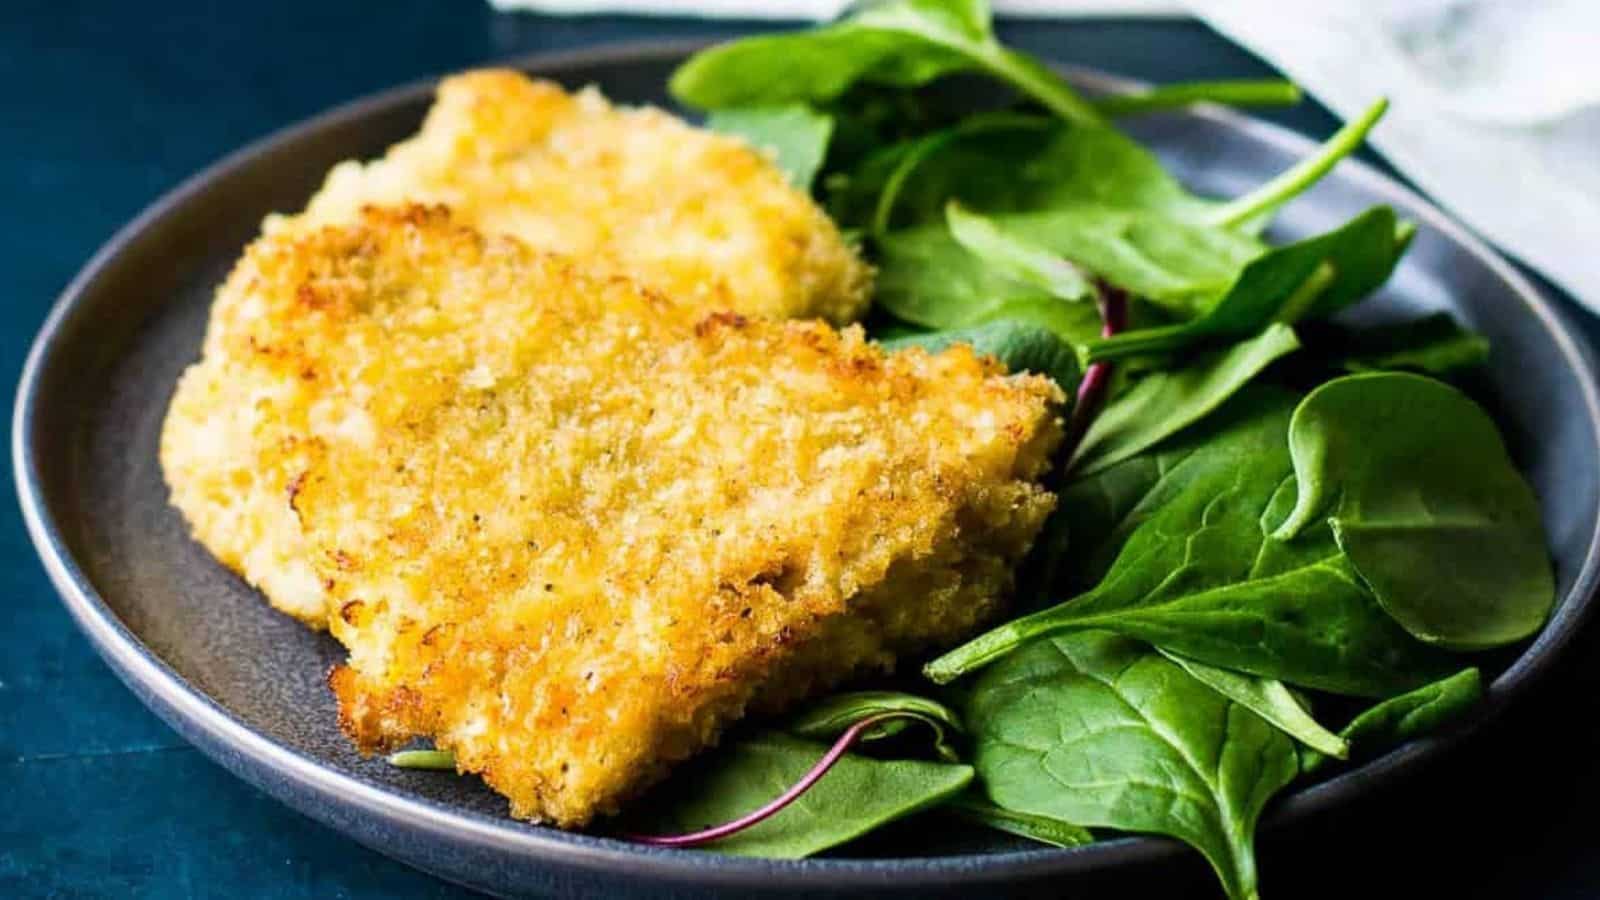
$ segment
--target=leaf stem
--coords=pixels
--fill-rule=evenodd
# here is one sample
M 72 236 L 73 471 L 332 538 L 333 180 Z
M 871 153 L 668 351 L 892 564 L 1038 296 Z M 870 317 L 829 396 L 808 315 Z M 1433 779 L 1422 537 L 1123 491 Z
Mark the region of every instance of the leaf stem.
M 1114 372 L 1111 362 L 1101 361 L 1088 365 L 1079 386 L 1063 444 L 1062 458 L 1069 459 L 1102 406 Z M 1110 338 L 1125 329 L 1127 324 L 1127 297 L 1125 292 L 1101 281 L 1100 306 L 1102 321 L 1101 338 Z
M 1205 217 L 1208 224 L 1220 227 L 1235 227 L 1259 215 L 1270 212 L 1311 186 L 1361 143 L 1387 110 L 1388 99 L 1379 99 L 1361 115 L 1348 123 L 1323 144 L 1318 152 L 1298 163 L 1250 193 L 1217 207 Z
M 1292 105 L 1302 101 L 1303 95 L 1298 85 L 1283 79 L 1247 79 L 1185 82 L 1159 86 L 1143 92 L 1098 98 L 1092 104 L 1102 115 L 1113 116 L 1135 115 L 1181 107 L 1203 102 L 1211 102 L 1234 106 L 1267 106 Z
M 385 759 L 390 765 L 400 768 L 426 770 L 456 771 L 455 757 L 451 751 L 434 749 L 403 750 L 390 755 Z
M 1027 56 L 1005 48 L 996 43 L 990 50 L 975 55 L 976 61 L 993 75 L 1009 82 L 1024 94 L 1030 97 L 1061 118 L 1071 123 L 1083 125 L 1103 125 L 1106 121 L 1095 106 L 1083 98 L 1060 76 L 1046 66 Z
M 862 719 L 843 732 L 809 771 L 775 799 L 754 810 L 731 821 L 695 832 L 671 835 L 651 835 L 627 834 L 620 836 L 626 840 L 654 846 L 685 848 L 699 846 L 725 838 L 754 826 L 777 814 L 800 797 L 820 780 L 858 740 L 871 727 L 886 720 L 910 715 L 899 711 L 891 711 Z

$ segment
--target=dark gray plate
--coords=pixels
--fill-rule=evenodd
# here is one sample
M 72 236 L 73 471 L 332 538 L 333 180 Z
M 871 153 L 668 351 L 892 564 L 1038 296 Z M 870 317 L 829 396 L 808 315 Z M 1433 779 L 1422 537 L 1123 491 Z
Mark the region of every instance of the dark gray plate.
M 17 397 L 13 452 L 21 503 L 33 541 L 73 617 L 118 674 L 155 712 L 219 763 L 283 801 L 377 849 L 454 881 L 504 893 L 666 893 L 810 894 L 863 888 L 902 893 L 968 893 L 986 886 L 1057 894 L 1121 867 L 1170 859 L 1178 849 L 1167 841 L 1128 838 L 1071 850 L 1044 849 L 925 822 L 900 827 L 833 857 L 796 862 L 759 861 L 650 848 L 530 826 L 506 818 L 504 802 L 471 779 L 401 771 L 356 755 L 339 733 L 323 673 L 340 655 L 335 644 L 276 614 L 190 540 L 178 515 L 168 507 L 156 456 L 158 431 L 176 376 L 197 354 L 213 288 L 269 211 L 298 209 L 337 160 L 374 155 L 418 126 L 432 87 L 421 83 L 345 106 L 246 148 L 185 183 L 122 230 L 85 268 L 58 301 L 29 357 Z M 1600 567 L 1600 487 L 1592 472 L 1600 453 L 1600 404 L 1591 362 L 1558 314 L 1502 259 L 1422 199 L 1364 165 L 1348 162 L 1281 217 L 1284 237 L 1327 228 L 1372 204 L 1388 203 L 1422 227 L 1404 265 L 1383 295 L 1358 311 L 1365 317 L 1446 308 L 1493 339 L 1492 382 L 1513 448 L 1543 500 L 1562 602 L 1541 637 L 1508 661 L 1471 722 L 1288 796 L 1272 809 L 1270 828 L 1353 798 L 1419 764 L 1505 708 L 1566 648 L 1589 605 Z M 1137 120 L 1132 129 L 1198 191 L 1234 195 L 1286 167 L 1312 146 L 1300 136 L 1228 112 L 1209 109 Z M 692 47 L 655 45 L 531 59 L 523 67 L 572 85 L 594 82 L 619 101 L 660 102 L 666 74 Z M 1073 77 L 1090 90 L 1125 90 L 1127 83 L 1081 71 Z

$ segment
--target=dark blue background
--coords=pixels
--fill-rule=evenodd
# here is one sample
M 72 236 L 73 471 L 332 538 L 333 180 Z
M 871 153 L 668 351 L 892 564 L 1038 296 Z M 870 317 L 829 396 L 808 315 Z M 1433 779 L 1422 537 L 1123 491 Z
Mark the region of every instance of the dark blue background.
M 7 0 L 0 17 L 0 372 L 9 397 L 27 347 L 56 293 L 112 231 L 185 176 L 242 143 L 341 101 L 413 78 L 525 53 L 652 37 L 728 36 L 749 26 L 612 18 L 559 20 L 493 14 L 483 2 L 304 0 L 228 4 Z M 13 505 L 0 510 L 0 879 L 3 896 L 169 896 L 354 897 L 454 895 L 457 890 L 370 852 L 274 803 L 201 757 L 137 704 L 71 626 L 29 548 Z M 1270 896 L 1599 897 L 1600 726 L 1595 713 L 1600 664 L 1578 658 L 1544 683 L 1533 700 L 1461 751 L 1384 797 L 1264 842 L 1264 880 Z M 1018 24 L 1004 29 L 1007 39 L 1036 53 L 1154 80 L 1267 74 L 1260 63 L 1193 23 L 1088 22 L 1075 24 Z M 1159 876 L 1169 897 L 1209 891 L 1197 866 Z M 1275 117 L 1320 137 L 1334 123 L 1310 104 Z

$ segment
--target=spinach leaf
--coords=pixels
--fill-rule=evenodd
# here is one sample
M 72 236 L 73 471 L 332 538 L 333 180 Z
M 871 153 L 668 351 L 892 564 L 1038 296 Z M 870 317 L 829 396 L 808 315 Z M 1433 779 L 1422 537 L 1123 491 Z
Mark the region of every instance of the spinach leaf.
M 1325 327 L 1305 336 L 1311 356 L 1324 358 L 1331 365 L 1351 373 L 1404 370 L 1437 376 L 1448 376 L 1476 368 L 1487 362 L 1490 351 L 1489 341 L 1482 335 L 1462 327 L 1447 313 L 1436 313 L 1421 318 L 1386 325 L 1356 329 Z
M 714 851 L 736 855 L 775 858 L 801 858 L 846 842 L 894 820 L 940 804 L 964 790 L 974 779 L 971 766 L 914 760 L 879 760 L 846 753 L 811 789 L 772 817 L 708 846 Z M 652 832 L 693 832 L 738 818 L 778 796 L 807 772 L 828 749 L 826 745 L 776 733 L 761 733 L 731 742 L 688 763 L 638 808 L 648 817 L 642 828 Z
M 1085 353 L 1087 363 L 1155 353 L 1171 353 L 1205 341 L 1234 340 L 1254 333 L 1274 321 L 1292 323 L 1302 318 L 1328 315 L 1364 297 L 1387 279 L 1408 243 L 1408 232 L 1398 226 L 1392 209 L 1377 206 L 1329 233 L 1273 249 L 1247 263 L 1226 291 L 1200 315 L 1185 322 L 1160 327 L 1132 330 L 1088 343 Z
M 1093 835 L 1085 828 L 1054 817 L 1013 811 L 990 802 L 973 789 L 944 804 L 942 809 L 962 819 L 1000 831 L 1027 838 L 1053 846 L 1065 848 L 1093 843 Z
M 884 721 L 867 729 L 861 736 L 862 741 L 880 740 L 902 733 L 913 720 L 926 724 L 932 730 L 935 751 L 946 762 L 959 762 L 960 758 L 950 740 L 950 734 L 963 731 L 959 719 L 952 710 L 936 701 L 910 694 L 891 691 L 861 691 L 837 694 L 827 698 L 790 719 L 784 727 L 788 732 L 802 738 L 826 741 L 835 738 L 861 720 L 888 712 L 900 713 L 905 716 Z
M 1340 759 L 1347 758 L 1349 751 L 1349 742 L 1320 725 L 1287 687 L 1279 681 L 1232 671 L 1191 660 L 1166 651 L 1160 652 L 1197 679 L 1230 700 L 1247 708 L 1285 733 L 1310 748 Z
M 669 89 L 679 101 L 701 108 L 819 102 L 836 98 L 859 81 L 910 87 L 956 72 L 969 71 L 995 77 L 1064 119 L 1081 122 L 1100 122 L 1100 115 L 1061 78 L 1036 59 L 1001 46 L 993 34 L 987 0 L 878 0 L 861 4 L 835 24 L 800 32 L 752 37 L 713 47 L 695 55 L 673 74 Z
M 781 106 L 753 107 L 738 107 L 714 110 L 707 119 L 706 125 L 716 131 L 737 136 L 759 150 L 770 153 L 794 186 L 808 191 L 826 156 L 834 125 L 832 117 L 814 110 L 801 103 Z
M 977 353 L 994 356 L 1002 362 L 1010 372 L 1030 371 L 1050 377 L 1068 391 L 1076 387 L 1080 375 L 1073 347 L 1047 328 L 1016 319 L 1000 318 L 964 328 L 909 335 L 888 339 L 881 342 L 886 349 L 897 350 L 912 346 L 919 346 L 934 352 L 956 344 L 969 344 Z
M 1075 477 L 1083 477 L 1143 452 L 1205 417 L 1273 362 L 1298 348 L 1299 344 L 1292 327 L 1272 323 L 1259 336 L 1217 353 L 1209 354 L 1182 368 L 1158 371 L 1145 376 L 1101 411 L 1085 434 L 1068 465 Z
M 895 219 L 901 226 L 942 222 L 950 200 L 983 214 L 1057 210 L 1083 206 L 1165 213 L 1171 218 L 1199 223 L 1219 205 L 1192 195 L 1164 169 L 1154 155 L 1115 128 L 1069 125 L 1039 116 L 993 113 L 976 116 L 955 126 L 877 152 L 851 176 L 850 191 L 855 197 L 840 210 L 848 219 L 871 198 L 893 210 Z M 881 209 L 876 214 L 884 231 L 891 222 Z
M 1253 835 L 1259 814 L 1271 796 L 1294 778 L 1299 768 L 1292 741 L 1248 709 L 1223 697 L 1170 661 L 1129 639 L 1094 631 L 1035 640 L 987 672 L 974 685 L 963 711 L 975 740 L 974 763 L 992 800 L 1003 808 L 1100 827 L 1168 835 L 1190 843 L 1209 859 L 1230 898 L 1258 897 Z
M 1182 82 L 1162 85 L 1143 91 L 1100 98 L 1093 101 L 1094 107 L 1106 116 L 1135 115 L 1184 107 L 1199 103 L 1215 103 L 1234 106 L 1263 106 L 1292 105 L 1302 101 L 1302 92 L 1294 83 L 1281 79 Z
M 1250 235 L 1173 218 L 1160 211 L 1079 203 L 1063 209 L 995 216 L 987 220 L 968 212 L 963 218 L 970 231 L 981 227 L 1013 248 L 1012 257 L 1024 252 L 1033 258 L 1054 258 L 1083 269 L 1132 294 L 1183 315 L 1193 315 L 1224 292 L 1247 263 L 1266 252 L 1268 248 Z M 903 273 L 904 254 L 928 254 L 925 245 L 941 246 L 939 230 L 923 227 L 881 244 L 881 266 L 887 280 L 883 302 L 894 303 L 893 293 L 911 273 Z M 991 255 L 974 251 L 967 264 L 994 267 Z M 910 283 L 924 292 L 942 292 L 924 276 Z
M 1412 739 L 1432 732 L 1454 721 L 1478 702 L 1482 695 L 1481 676 L 1477 668 L 1468 668 L 1452 676 L 1378 703 L 1361 713 L 1339 733 L 1353 748 L 1357 756 L 1370 757 Z M 1303 770 L 1310 772 L 1320 768 L 1328 759 L 1322 753 L 1309 752 L 1302 755 Z
M 1539 630 L 1554 602 L 1554 582 L 1536 498 L 1511 461 L 1492 419 L 1467 396 L 1441 382 L 1413 374 L 1381 373 L 1339 377 L 1310 393 L 1295 411 L 1289 441 L 1301 491 L 1292 513 L 1276 531 L 1277 538 L 1296 538 L 1325 516 L 1339 545 L 1383 607 L 1405 629 L 1423 641 L 1456 649 L 1481 649 L 1516 642 Z
M 982 259 L 986 265 L 1004 277 L 1042 292 L 1046 295 L 1069 301 L 1080 301 L 1095 297 L 1094 288 L 1080 270 L 1061 256 L 1031 242 L 1010 237 L 987 218 L 968 212 L 953 200 L 946 210 L 947 223 L 952 237 L 973 256 Z
M 1154 457 L 1155 480 L 1133 506 L 1102 531 L 1074 532 L 1127 538 L 1103 579 L 1089 592 L 1051 608 L 1008 622 L 932 661 L 923 673 L 941 684 L 1004 656 L 1029 640 L 1046 635 L 1091 629 L 1112 630 L 1201 662 L 1336 693 L 1381 697 L 1415 687 L 1448 672 L 1448 657 L 1415 641 L 1380 608 L 1325 525 L 1288 542 L 1270 534 L 1294 506 L 1295 479 L 1286 439 L 1293 397 L 1277 390 L 1248 390 Z M 1123 465 L 1137 464 L 1141 481 L 1151 469 L 1142 456 Z M 1115 479 L 1119 465 L 1103 473 Z

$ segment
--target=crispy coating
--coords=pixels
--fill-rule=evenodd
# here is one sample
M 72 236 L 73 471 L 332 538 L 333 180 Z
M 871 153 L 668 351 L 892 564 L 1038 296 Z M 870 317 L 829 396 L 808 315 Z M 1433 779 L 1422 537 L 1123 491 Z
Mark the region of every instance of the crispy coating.
M 770 160 L 736 139 L 695 128 L 658 109 L 613 107 L 593 88 L 569 95 L 556 85 L 507 70 L 479 70 L 444 79 L 420 133 L 390 149 L 385 158 L 367 163 L 348 161 L 335 167 L 304 213 L 294 219 L 269 221 L 269 229 L 354 222 L 364 205 L 447 204 L 459 221 L 485 232 L 511 234 L 541 251 L 564 253 L 633 277 L 683 302 L 766 317 L 821 317 L 839 324 L 853 320 L 864 310 L 870 293 L 870 272 L 827 217 L 807 195 L 793 188 Z
M 259 241 L 224 288 L 217 315 L 237 317 L 224 349 L 246 365 L 218 377 L 256 379 L 258 401 L 297 430 L 272 461 L 286 487 L 268 491 L 303 527 L 311 564 L 331 600 L 333 634 L 350 649 L 349 664 L 330 675 L 347 733 L 369 751 L 428 736 L 510 799 L 514 815 L 572 827 L 611 811 L 750 709 L 772 710 L 859 673 L 889 669 L 896 657 L 959 640 L 995 611 L 1053 498 L 1036 483 L 1060 434 L 1058 387 L 1039 376 L 1009 376 L 965 347 L 886 354 L 854 327 L 839 332 L 820 322 L 770 322 L 673 302 L 624 278 L 589 275 L 564 259 L 450 225 L 443 211 L 369 214 L 360 225 Z

